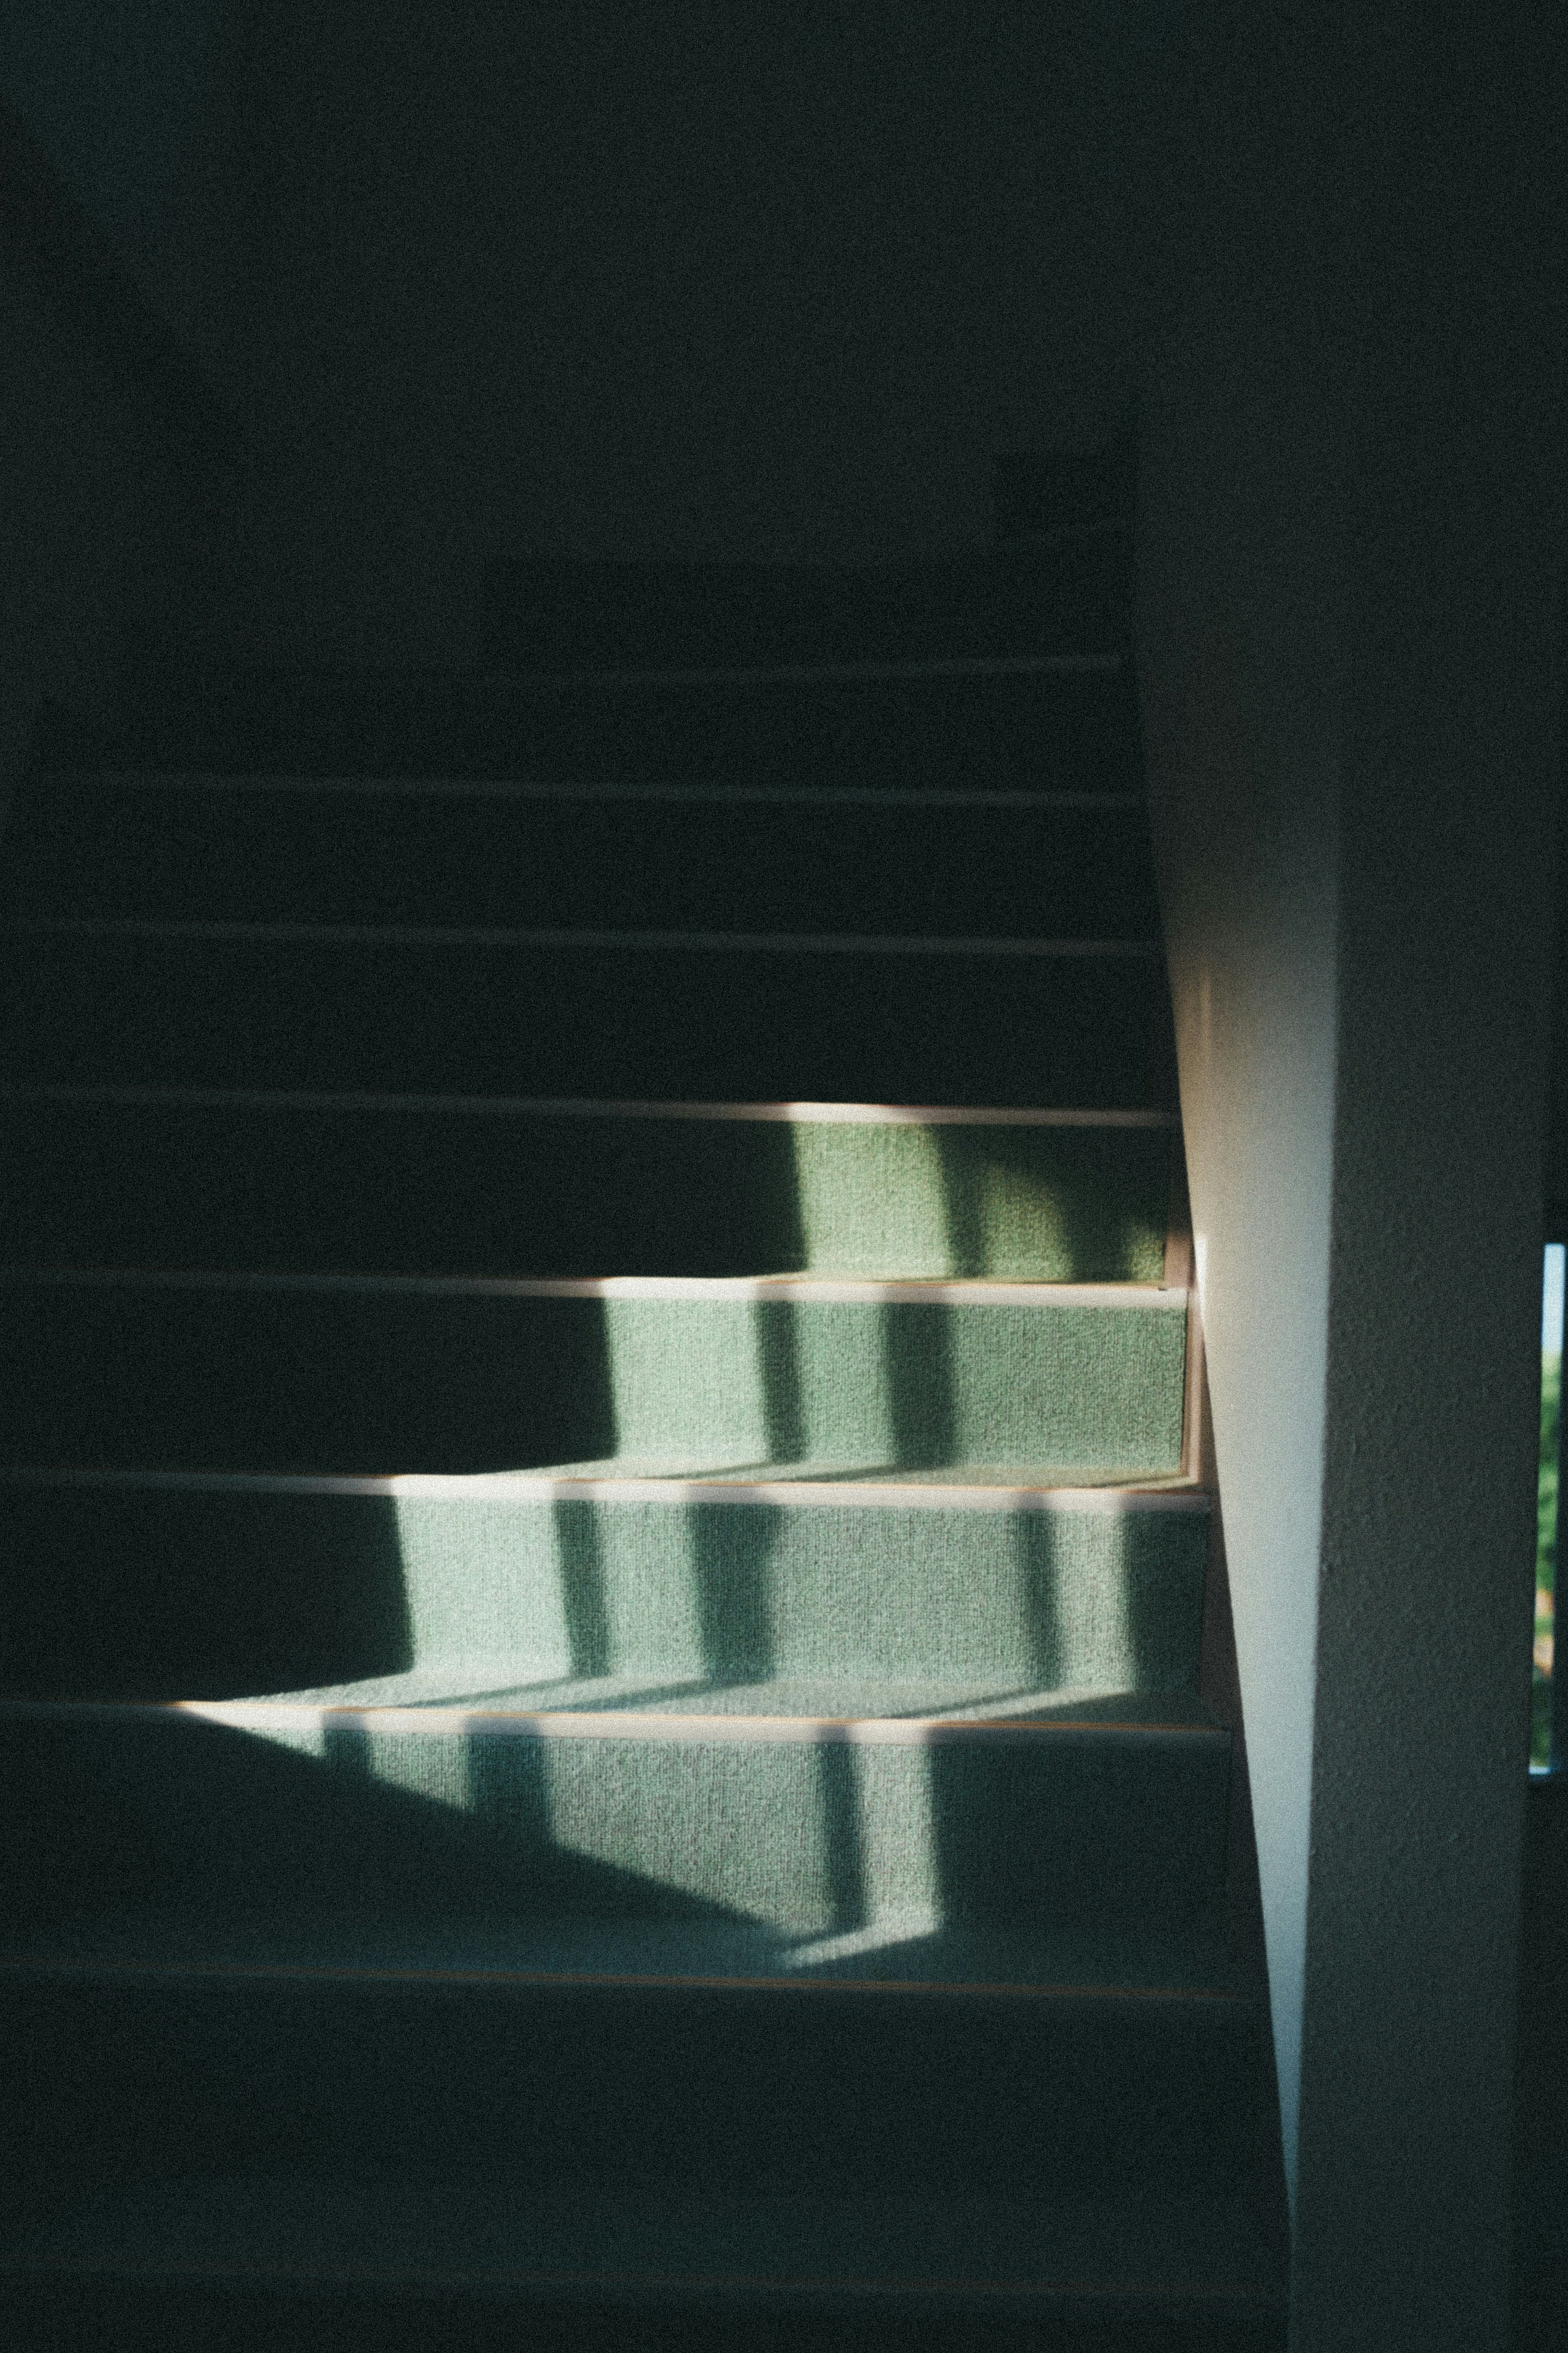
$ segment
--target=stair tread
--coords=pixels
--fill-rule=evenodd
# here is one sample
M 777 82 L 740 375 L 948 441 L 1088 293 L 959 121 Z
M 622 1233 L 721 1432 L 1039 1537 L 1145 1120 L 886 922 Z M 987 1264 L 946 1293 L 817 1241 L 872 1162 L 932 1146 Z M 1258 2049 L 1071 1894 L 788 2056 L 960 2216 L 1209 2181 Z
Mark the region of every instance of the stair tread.
M 1192 1692 L 1026 1690 L 994 1677 L 780 1676 L 744 1682 L 637 1673 L 541 1677 L 531 1663 L 491 1651 L 459 1660 L 434 1661 L 399 1673 L 228 1700 L 206 1699 L 166 1703 L 220 1722 L 286 1721 L 290 1712 L 398 1711 L 401 1730 L 444 1729 L 454 1714 L 467 1723 L 494 1717 L 497 1729 L 551 1723 L 565 1733 L 574 1720 L 600 1734 L 644 1735 L 648 1718 L 666 1721 L 675 1736 L 725 1718 L 752 1720 L 780 1736 L 790 1725 L 806 1733 L 843 1725 L 874 1736 L 937 1723 L 1047 1730 L 1226 1735 L 1205 1703 Z
M 601 1461 L 518 1471 L 452 1473 L 267 1472 L 228 1469 L 0 1464 L 0 1487 L 166 1489 L 235 1494 L 374 1495 L 483 1500 L 687 1501 L 686 1488 L 719 1489 L 720 1499 L 875 1506 L 907 1503 L 935 1509 L 952 1497 L 1006 1506 L 1207 1512 L 1209 1492 L 1183 1472 L 1101 1472 L 1091 1466 L 1007 1466 L 952 1464 L 927 1471 L 902 1466 L 783 1463 L 715 1468 L 709 1462 L 637 1461 L 612 1456 Z
M 693 1276 L 816 1270 L 926 1279 L 1157 1280 L 1163 1269 L 1173 1115 L 1158 1113 L 1011 1113 L 851 1104 L 707 1104 L 49 1087 L 0 1090 L 0 1185 L 10 1257 L 22 1264 L 64 1263 L 91 1238 L 101 1264 L 525 1277 L 573 1276 L 596 1265 L 648 1275 Z
M 134 919 L 420 927 L 481 925 L 776 934 L 966 934 L 1148 941 L 1159 928 L 1145 815 L 1136 803 L 1037 796 L 840 797 L 831 788 L 766 797 L 754 787 L 728 797 L 721 788 L 514 787 L 509 795 L 316 786 L 290 779 L 114 778 L 56 777 L 26 785 L 8 828 L 8 868 L 0 900 L 8 927 Z
M 1074 1464 L 1121 1472 L 1180 1469 L 1184 1295 L 1134 1287 L 1085 1292 L 984 1284 L 950 1304 L 932 1287 L 833 1284 L 618 1283 L 310 1277 L 65 1271 L 10 1279 L 3 1353 L 20 1386 L 3 1454 L 11 1462 L 289 1472 L 499 1472 L 624 1459 L 742 1469 L 778 1460 L 834 1465 Z
M 1142 794 L 1135 695 L 1127 666 L 1079 663 L 990 671 L 818 677 L 623 678 L 574 688 L 498 676 L 219 672 L 195 679 L 149 681 L 115 723 L 83 723 L 51 706 L 36 740 L 40 766 L 190 769 L 389 777 L 754 783 L 829 778 L 862 786 L 1065 786 Z
M 1153 953 L 1070 954 L 889 953 L 885 941 L 841 953 L 739 940 L 729 946 L 608 936 L 594 944 L 490 944 L 481 938 L 422 943 L 389 936 L 126 935 L 112 928 L 0 934 L 0 990 L 9 1018 L 0 1078 L 58 1082 L 727 1100 L 963 1101 L 987 1106 L 1163 1107 L 1162 982 Z
M 1201 1490 L 1183 1473 L 1126 1465 L 1113 1467 L 1043 1464 L 951 1463 L 923 1468 L 889 1462 L 811 1458 L 734 1463 L 696 1455 L 674 1460 L 615 1456 L 500 1474 L 521 1496 L 538 1480 L 595 1495 L 645 1489 L 712 1487 L 727 1491 L 768 1488 L 767 1500 L 805 1504 L 814 1500 L 902 1502 L 908 1489 L 918 1501 L 945 1491 L 991 1491 L 1000 1495 L 1120 1496 L 1131 1508 L 1154 1495 L 1189 1498 L 1192 1508 L 1203 1508 Z M 409 1474 L 400 1486 L 419 1480 L 421 1474 Z
M 0 2248 L 0 2265 L 26 2267 L 419 2284 L 441 2279 L 650 2294 L 700 2285 L 714 2295 L 765 2285 L 777 2295 L 853 2289 L 863 2303 L 879 2290 L 1005 2301 L 1166 2293 L 1262 2301 L 1278 2292 L 1265 2230 L 1246 2194 L 1099 2198 L 695 2198 L 664 2187 L 635 2199 L 548 2195 L 479 2173 L 431 2178 L 383 2167 L 358 2176 L 179 2178 L 107 2185 L 46 2206 Z

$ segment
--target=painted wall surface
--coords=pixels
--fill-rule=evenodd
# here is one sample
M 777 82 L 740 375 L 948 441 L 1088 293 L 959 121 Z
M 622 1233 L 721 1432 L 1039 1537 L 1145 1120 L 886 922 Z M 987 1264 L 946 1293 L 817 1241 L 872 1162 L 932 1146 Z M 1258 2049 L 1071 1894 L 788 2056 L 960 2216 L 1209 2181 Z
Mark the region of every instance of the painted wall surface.
M 212 310 L 211 268 L 221 247 L 221 215 L 228 196 L 221 163 L 226 144 L 221 93 L 224 9 L 214 0 L 7 0 L 0 54 L 0 88 L 110 240 L 145 293 L 181 330 L 199 337 Z
M 159 385 L 112 364 L 90 332 L 78 332 L 66 305 L 39 284 L 39 270 L 7 252 L 0 262 L 0 824 L 13 780 L 27 758 L 36 712 L 45 698 L 81 711 L 102 709 L 135 645 L 171 640 L 181 632 L 191 586 L 188 558 L 216 511 L 210 470 L 174 437 Z
M 228 19 L 212 100 L 228 123 L 226 219 L 199 331 L 204 358 L 273 452 L 290 510 L 259 521 L 234 578 L 255 638 L 278 630 L 293 572 L 298 638 L 319 649 L 322 631 L 375 659 L 468 659 L 476 640 L 479 573 L 488 556 L 529 551 L 784 555 L 916 553 L 986 538 L 993 451 L 1100 440 L 1124 421 L 1131 315 L 1121 148 L 1128 0 L 1044 11 L 1014 0 L 743 11 L 712 0 L 580 0 L 573 7 L 462 0 L 435 19 L 405 0 L 369 10 L 348 0 L 261 0 Z
M 1542 16 L 1453 9 L 1407 40 L 1390 24 L 1262 11 L 1199 49 L 1181 190 L 1194 230 L 1189 268 L 1149 371 L 1141 597 L 1146 718 L 1162 849 L 1184 1113 L 1295 2218 L 1294 2346 L 1500 2347 L 1507 2341 L 1509 2125 L 1527 1696 L 1549 919 L 1557 777 L 1557 604 L 1563 539 L 1561 293 L 1551 26 Z

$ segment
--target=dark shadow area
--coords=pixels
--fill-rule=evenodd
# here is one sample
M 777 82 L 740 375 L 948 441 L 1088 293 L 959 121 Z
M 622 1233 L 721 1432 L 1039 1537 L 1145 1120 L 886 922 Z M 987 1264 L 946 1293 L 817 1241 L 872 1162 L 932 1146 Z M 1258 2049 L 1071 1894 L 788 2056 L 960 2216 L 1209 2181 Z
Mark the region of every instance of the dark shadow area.
M 606 1675 L 613 1668 L 612 1642 L 597 1509 L 589 1501 L 557 1501 L 551 1508 L 573 1674 L 584 1678 Z
M 323 1496 L 16 1484 L 0 1487 L 0 1687 L 7 1696 L 94 1699 L 237 1697 L 400 1673 L 414 1661 L 395 1502 L 383 1495 Z
M 953 1389 L 949 1315 L 942 1306 L 892 1303 L 879 1311 L 895 1463 L 907 1468 L 937 1467 L 958 1460 L 958 1431 Z
M 1125 1689 L 1137 1692 L 1196 1691 L 1201 1684 L 1201 1658 L 1197 1632 L 1203 1619 L 1207 1520 L 1200 1514 L 1129 1512 L 1117 1514 L 1119 1609 L 1126 1641 Z M 1063 1608 L 1063 1583 L 1074 1574 L 1075 1564 L 1061 1557 L 1061 1529 L 1056 1514 L 1043 1510 L 1018 1513 L 1015 1524 L 1020 1595 L 1037 1689 L 1071 1686 L 1078 1674 L 1072 1654 L 1073 1634 Z
M 8 1084 L 186 1087 L 724 1102 L 831 1101 L 1125 1109 L 1143 1102 L 1154 958 L 1142 952 L 1100 955 L 694 945 L 565 942 L 345 935 L 16 932 L 1 942 L 0 981 L 12 1011 L 2 1069 Z
M 859 1754 L 841 1727 L 830 1727 L 818 1736 L 816 1750 L 825 1852 L 830 1887 L 832 1914 L 830 1934 L 844 1934 L 864 1926 L 868 1919 L 865 1861 L 859 1813 Z
M 808 1452 L 801 1377 L 798 1320 L 799 1311 L 795 1302 L 785 1299 L 759 1302 L 753 1310 L 763 1398 L 763 1426 L 767 1460 L 774 1463 L 799 1461 Z M 792 1155 L 790 1175 L 792 1194 L 798 1204 Z
M 257 781 L 227 793 L 171 778 L 154 791 L 120 776 L 70 778 L 23 790 L 7 834 L 0 912 L 27 917 L 473 926 L 531 928 L 1152 940 L 1159 922 L 1142 812 L 1076 799 L 1068 807 L 949 793 L 934 802 L 860 791 L 808 775 L 775 795 L 604 786 L 517 792 L 354 788 L 342 778 L 313 794 Z
M 852 2301 L 849 2313 L 780 2306 L 780 2290 L 771 2283 L 695 2314 L 659 2311 L 651 2280 L 645 2303 L 612 2294 L 590 2303 L 501 2287 L 481 2300 L 455 2262 L 458 2278 L 415 2296 L 393 2295 L 377 2284 L 327 2288 L 300 2285 L 285 2277 L 263 2282 L 81 2278 L 47 2284 L 29 2279 L 0 2289 L 0 2314 L 15 2329 L 12 2343 L 45 2353 L 90 2353 L 111 2343 L 119 2353 L 160 2353 L 218 2345 L 234 2353 L 716 2353 L 742 2336 L 749 2353 L 1283 2353 L 1284 2320 L 1211 2295 L 1171 2300 L 1175 2308 L 1151 2312 L 1147 2296 L 1064 2315 L 1051 2297 L 1041 2313 L 1001 2298 L 984 2313 L 968 2308 L 972 2298 L 890 2292 L 873 2310 L 865 2289 L 847 2287 L 813 2302 Z
M 1042 1271 L 1037 1261 L 1021 1263 L 1006 1247 L 1005 1218 L 996 1195 L 1034 1196 L 1060 1234 L 1060 1263 L 1048 1270 L 1052 1279 L 1082 1282 L 1157 1281 L 1163 1245 L 1164 1203 L 1172 1138 L 1165 1130 L 1047 1129 L 995 1125 L 968 1127 L 945 1124 L 933 1128 L 943 1187 L 953 1272 L 961 1277 L 1033 1275 Z M 1022 1228 L 1029 1213 L 1016 1210 L 1007 1223 Z
M 615 1451 L 615 1423 L 602 1320 L 587 1301 L 418 1293 L 69 1282 L 13 1289 L 0 1342 L 0 1374 L 16 1383 L 3 1451 L 11 1463 L 326 1474 L 486 1471 L 601 1458 Z
M 526 1737 L 472 1736 L 462 1743 L 463 1803 L 421 1793 L 377 1773 L 368 1734 L 354 1725 L 329 1725 L 319 1758 L 246 1731 L 189 1720 L 92 1724 L 37 1719 L 0 1725 L 8 1801 L 5 1825 L 10 1915 L 16 1927 L 38 1936 L 97 1919 L 222 1923 L 243 1934 L 308 1927 L 312 1921 L 354 1923 L 651 1919 L 744 1923 L 743 1915 L 639 1875 L 561 1849 L 551 1833 L 545 1742 Z
M 1559 2353 L 1568 2323 L 1568 2013 L 1562 1994 L 1568 1966 L 1568 1776 L 1532 1776 L 1526 1793 L 1514 2090 L 1513 2168 L 1513 2345 L 1516 2353 Z
M 71 1264 L 90 1231 L 98 1262 L 119 1267 L 584 1278 L 620 1273 L 701 1276 L 794 1271 L 805 1264 L 792 1138 L 788 1123 L 531 1114 L 437 1101 L 395 1106 L 38 1102 L 0 1107 L 0 1210 L 13 1264 Z
M 1220 1735 L 1067 1733 L 987 1740 L 938 1739 L 930 1749 L 932 1823 L 942 1918 L 950 1927 L 1088 1928 L 1109 1935 L 1216 1930 L 1223 1919 L 1227 1745 Z
M 488 665 L 497 670 L 564 672 L 596 668 L 771 666 L 794 663 L 935 659 L 1048 652 L 1114 653 L 1127 642 L 1131 617 L 1131 566 L 1127 551 L 1117 539 L 1070 537 L 1053 546 L 1003 548 L 956 561 L 895 562 L 854 565 L 734 563 L 516 561 L 492 564 L 486 575 Z
M 431 670 L 209 669 L 191 686 L 133 680 L 117 714 L 93 720 L 46 706 L 37 737 L 37 764 L 45 767 L 354 776 L 760 786 L 841 777 L 858 786 L 1089 792 L 1142 798 L 1144 777 L 1134 682 L 1129 671 L 673 685 L 668 681 L 581 689 Z
M 766 1682 L 775 1672 L 769 1562 L 781 1531 L 784 1513 L 769 1507 L 745 1510 L 698 1506 L 685 1513 L 705 1671 L 710 1687 Z
M 1059 1607 L 1056 1532 L 1052 1513 L 1019 1512 L 1014 1525 L 1021 1615 L 1025 1625 L 1033 1688 L 1047 1691 L 1061 1684 L 1064 1641 Z

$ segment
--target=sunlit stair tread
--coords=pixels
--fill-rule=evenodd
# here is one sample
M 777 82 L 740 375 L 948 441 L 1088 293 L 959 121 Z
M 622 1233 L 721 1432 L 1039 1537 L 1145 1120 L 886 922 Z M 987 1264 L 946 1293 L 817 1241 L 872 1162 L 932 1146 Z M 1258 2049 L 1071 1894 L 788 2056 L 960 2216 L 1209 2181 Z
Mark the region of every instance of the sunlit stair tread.
M 890 1682 L 954 1680 L 1005 1692 L 1062 1688 L 1185 1690 L 1197 1677 L 1206 1546 L 1206 1498 L 1190 1487 L 1047 1490 L 894 1482 L 626 1481 L 522 1477 L 357 1479 L 37 1469 L 0 1475 L 0 1544 L 14 1567 L 4 1587 L 0 1688 L 45 1699 L 225 1698 L 408 1676 L 468 1676 L 469 1690 L 610 1673 L 677 1687 L 856 1673 Z

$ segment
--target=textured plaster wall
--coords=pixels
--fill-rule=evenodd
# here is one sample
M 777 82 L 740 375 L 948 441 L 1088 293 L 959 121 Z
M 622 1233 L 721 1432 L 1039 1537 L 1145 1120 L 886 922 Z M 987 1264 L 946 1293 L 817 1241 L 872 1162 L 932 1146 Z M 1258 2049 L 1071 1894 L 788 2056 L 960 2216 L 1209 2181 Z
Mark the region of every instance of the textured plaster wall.
M 1193 1202 L 1259 1853 L 1295 2240 L 1293 2345 L 1499 2348 L 1507 2341 L 1510 2101 L 1527 1705 L 1548 950 L 1557 776 L 1556 647 L 1563 516 L 1554 29 L 1543 13 L 1446 8 L 1415 31 L 1338 12 L 1262 12 L 1199 45 L 1179 185 L 1193 230 L 1189 262 L 1151 357 L 1141 594 L 1146 718 L 1160 827 Z

